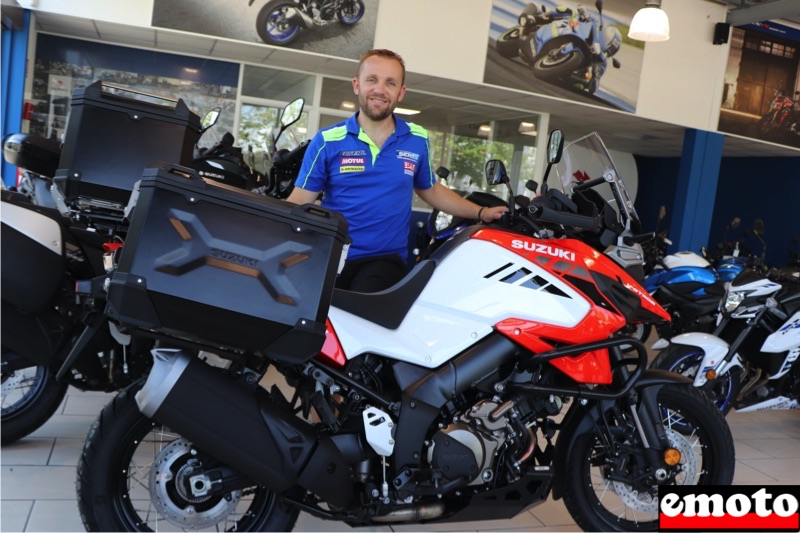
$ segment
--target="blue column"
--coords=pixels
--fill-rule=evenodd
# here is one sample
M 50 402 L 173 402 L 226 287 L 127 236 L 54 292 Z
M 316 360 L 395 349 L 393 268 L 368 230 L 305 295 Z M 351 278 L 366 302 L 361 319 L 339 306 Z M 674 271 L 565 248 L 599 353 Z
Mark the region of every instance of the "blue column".
M 25 10 L 22 29 L 2 29 L 2 94 L 0 98 L 2 122 L 1 128 L 2 138 L 9 134 L 19 132 L 21 128 L 22 114 L 24 99 L 24 90 L 27 50 L 30 28 L 30 10 Z M 5 185 L 10 186 L 15 184 L 16 176 L 16 167 L 2 160 L 2 178 Z
M 699 253 L 702 246 L 708 246 L 722 154 L 724 135 L 712 132 L 688 129 L 685 134 L 674 205 L 674 213 L 671 224 L 670 233 L 673 243 L 668 251 L 693 251 Z

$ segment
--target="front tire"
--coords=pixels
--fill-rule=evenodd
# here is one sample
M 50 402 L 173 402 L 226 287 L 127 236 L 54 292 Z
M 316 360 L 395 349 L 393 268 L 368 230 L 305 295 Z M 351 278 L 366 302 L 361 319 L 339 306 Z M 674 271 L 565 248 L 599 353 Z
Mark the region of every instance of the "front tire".
M 287 17 L 291 16 L 292 10 L 297 10 L 297 6 L 290 1 L 284 0 L 272 0 L 263 6 L 258 14 L 256 22 L 256 29 L 259 36 L 265 43 L 276 45 L 284 45 L 288 44 L 296 38 L 301 28 L 296 24 L 290 23 Z
M 658 527 L 658 485 L 654 482 L 630 483 L 609 478 L 614 475 L 635 478 L 638 472 L 637 462 L 641 456 L 629 452 L 643 449 L 634 425 L 628 413 L 620 409 L 621 416 L 609 416 L 607 420 L 621 447 L 616 454 L 609 449 L 604 437 L 596 428 L 578 435 L 566 468 L 564 503 L 578 526 L 585 531 L 655 531 Z M 675 469 L 663 483 L 677 485 L 729 485 L 733 479 L 735 461 L 733 440 L 729 428 L 721 414 L 699 391 L 687 385 L 664 385 L 659 391 L 657 397 L 664 427 L 672 447 L 680 452 L 680 468 Z
M 261 486 L 231 492 L 222 496 L 208 496 L 187 501 L 183 495 L 188 494 L 186 486 L 180 483 L 182 468 L 191 460 L 203 460 L 203 453 L 196 450 L 187 440 L 143 415 L 139 410 L 134 396 L 144 382 L 138 382 L 120 393 L 105 407 L 89 432 L 78 466 L 76 487 L 80 514 L 87 531 L 150 531 L 173 527 L 195 531 L 206 529 L 221 531 L 291 531 L 300 511 L 283 504 L 275 493 Z
M 361 0 L 346 0 L 339 9 L 336 14 L 338 20 L 343 24 L 348 25 L 352 25 L 360 21 L 364 14 L 365 10 L 365 6 Z
M 698 347 L 672 343 L 653 360 L 650 367 L 675 372 L 694 380 L 705 353 Z M 711 389 L 703 389 L 705 393 L 719 409 L 723 416 L 727 415 L 741 390 L 741 368 L 736 366 L 729 369 L 726 375 L 718 380 Z
M 575 71 L 581 68 L 583 64 L 583 57 L 577 51 L 573 51 L 565 55 L 561 55 L 554 57 L 547 53 L 539 57 L 535 60 L 532 68 L 535 76 L 544 81 L 553 81 L 567 78 Z
M 10 372 L 2 372 L 2 408 L 0 432 L 2 446 L 14 442 L 34 432 L 49 420 L 61 404 L 68 389 L 68 383 L 56 381 L 53 369 L 43 365 L 33 366 Z M 9 357 L 18 357 L 3 346 L 2 351 L 3 363 Z

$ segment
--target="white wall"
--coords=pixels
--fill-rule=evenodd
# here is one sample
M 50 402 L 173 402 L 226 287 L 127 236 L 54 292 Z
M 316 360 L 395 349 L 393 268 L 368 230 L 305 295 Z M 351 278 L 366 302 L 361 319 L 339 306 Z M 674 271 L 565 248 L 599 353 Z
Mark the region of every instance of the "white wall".
M 712 41 L 715 24 L 726 20 L 726 6 L 712 2 L 693 0 L 663 0 L 662 7 L 669 15 L 671 35 L 669 41 L 646 44 L 638 95 L 636 115 L 703 130 L 715 131 L 718 124 L 724 84 L 724 76 L 730 44 L 714 45 Z
M 645 48 L 636 115 L 704 130 L 715 131 L 717 126 L 729 45 L 712 45 L 714 24 L 725 20 L 726 6 L 707 0 L 663 0 L 663 7 L 670 17 L 671 40 L 661 43 L 648 43 Z M 486 57 L 492 0 L 380 0 L 374 46 L 393 49 L 403 56 L 410 70 L 418 73 L 476 83 L 482 83 Z M 18 0 L 22 7 L 85 18 L 138 26 L 150 27 L 154 0 Z M 242 3 L 246 0 L 230 0 Z
M 375 47 L 392 49 L 403 57 L 409 69 L 419 73 L 477 83 L 482 83 L 488 42 L 489 23 L 492 6 L 492 0 L 380 0 L 379 11 L 375 35 Z
M 16 0 L 21 7 L 89 19 L 99 20 L 129 25 L 150 27 L 152 18 L 153 4 L 154 0 Z

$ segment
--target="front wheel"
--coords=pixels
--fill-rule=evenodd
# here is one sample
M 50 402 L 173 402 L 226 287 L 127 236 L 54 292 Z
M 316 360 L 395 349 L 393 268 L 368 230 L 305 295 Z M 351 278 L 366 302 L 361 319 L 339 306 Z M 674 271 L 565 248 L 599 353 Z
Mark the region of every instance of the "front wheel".
M 69 385 L 65 382 L 58 382 L 52 369 L 42 365 L 33 365 L 10 372 L 2 371 L 2 423 L 0 431 L 2 446 L 14 442 L 32 433 L 48 421 L 64 399 Z M 2 351 L 3 368 L 13 358 L 20 357 L 4 347 Z
M 566 467 L 564 503 L 577 525 L 585 531 L 654 531 L 658 529 L 658 485 L 729 485 L 733 479 L 735 461 L 733 440 L 729 428 L 721 414 L 699 391 L 687 385 L 665 385 L 658 391 L 657 400 L 662 417 L 661 423 L 672 448 L 681 455 L 677 466 L 655 470 L 644 458 L 643 447 L 634 421 L 627 410 L 609 411 L 606 418 L 610 431 L 601 433 L 600 424 L 578 436 Z M 606 434 L 614 435 L 614 439 L 610 442 Z
M 218 494 L 194 496 L 189 485 L 189 475 L 195 467 L 216 462 L 182 437 L 141 414 L 134 396 L 144 382 L 138 382 L 116 396 L 103 410 L 89 432 L 78 466 L 76 486 L 80 513 L 87 531 L 157 531 L 172 527 L 194 531 L 291 531 L 299 513 L 298 509 L 285 506 L 274 492 L 260 486 Z
M 272 0 L 261 8 L 258 14 L 256 22 L 256 29 L 259 36 L 265 43 L 276 45 L 286 45 L 295 39 L 301 28 L 295 20 L 300 16 L 294 3 L 287 0 Z
M 683 375 L 693 380 L 696 376 L 705 353 L 698 347 L 672 343 L 653 360 L 650 367 L 675 372 Z M 741 368 L 737 366 L 730 368 L 725 375 L 717 378 L 710 387 L 702 389 L 716 405 L 724 417 L 729 412 L 741 389 Z
M 337 12 L 336 15 L 339 21 L 343 24 L 348 25 L 352 25 L 358 22 L 363 17 L 365 10 L 365 6 L 361 0 L 345 0 Z
M 534 75 L 538 78 L 545 81 L 552 81 L 567 78 L 575 71 L 581 68 L 583 64 L 583 57 L 579 52 L 573 51 L 565 54 L 554 51 L 544 54 L 534 60 L 533 68 Z

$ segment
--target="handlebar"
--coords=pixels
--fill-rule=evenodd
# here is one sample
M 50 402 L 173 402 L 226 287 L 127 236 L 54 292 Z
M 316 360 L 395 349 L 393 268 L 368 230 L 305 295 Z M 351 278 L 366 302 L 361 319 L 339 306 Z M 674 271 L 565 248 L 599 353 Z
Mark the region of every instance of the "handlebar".
M 587 181 L 574 184 L 572 188 L 573 192 L 576 192 L 588 189 L 600 184 L 607 182 L 603 176 L 598 178 L 594 178 Z
M 305 141 L 290 151 L 286 150 L 281 150 L 276 153 L 274 160 L 274 164 L 279 166 L 290 167 L 298 164 L 302 162 L 306 149 L 310 141 Z
M 558 224 L 589 230 L 595 232 L 599 231 L 600 225 L 598 217 L 588 216 L 562 212 L 539 204 L 532 204 L 528 208 L 528 212 L 533 220 L 539 222 Z

